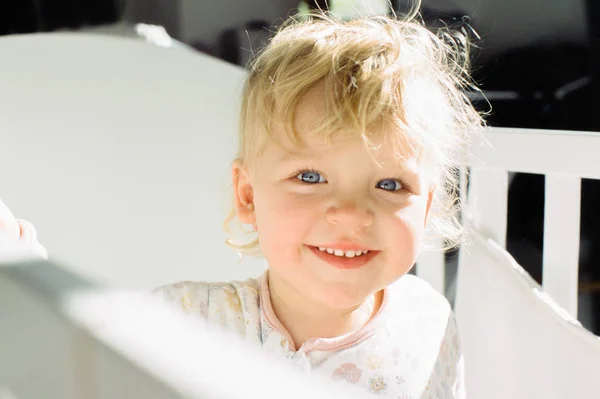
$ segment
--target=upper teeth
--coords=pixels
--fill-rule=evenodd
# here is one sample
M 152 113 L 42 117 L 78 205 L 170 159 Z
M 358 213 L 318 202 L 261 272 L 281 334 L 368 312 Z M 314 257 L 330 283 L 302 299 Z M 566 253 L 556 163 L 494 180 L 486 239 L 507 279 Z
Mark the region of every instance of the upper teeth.
M 323 252 L 327 252 L 336 256 L 344 257 L 353 257 L 363 255 L 368 253 L 368 250 L 359 250 L 355 251 L 353 250 L 345 251 L 338 249 L 333 249 L 329 248 L 319 247 L 319 250 Z

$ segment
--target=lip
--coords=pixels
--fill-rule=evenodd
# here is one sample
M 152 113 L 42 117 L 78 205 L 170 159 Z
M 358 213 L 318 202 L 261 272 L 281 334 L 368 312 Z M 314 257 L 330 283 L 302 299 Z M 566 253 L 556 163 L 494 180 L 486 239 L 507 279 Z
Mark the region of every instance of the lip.
M 306 245 L 308 249 L 312 251 L 317 257 L 326 262 L 335 268 L 347 270 L 358 269 L 367 265 L 374 257 L 378 255 L 380 251 L 371 250 L 366 254 L 351 258 L 343 256 L 336 256 L 325 251 L 320 251 L 318 247 Z M 360 247 L 348 245 L 344 246 L 337 245 L 326 248 L 334 248 L 346 251 L 353 250 L 362 250 Z

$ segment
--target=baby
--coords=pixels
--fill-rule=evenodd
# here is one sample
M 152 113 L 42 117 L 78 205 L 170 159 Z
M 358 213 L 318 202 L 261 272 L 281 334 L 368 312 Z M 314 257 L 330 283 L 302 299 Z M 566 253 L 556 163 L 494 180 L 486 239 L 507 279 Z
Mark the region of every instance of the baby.
M 465 43 L 457 34 L 430 32 L 411 16 L 401 20 L 385 17 L 365 18 L 344 22 L 321 14 L 307 19 L 287 21 L 251 65 L 243 93 L 240 122 L 239 152 L 232 166 L 234 206 L 226 226 L 236 223 L 248 226 L 246 234 L 232 234 L 227 243 L 243 254 L 260 254 L 268 262 L 268 270 L 258 278 L 226 283 L 182 282 L 158 288 L 155 293 L 192 315 L 232 332 L 301 369 L 354 385 L 385 398 L 464 398 L 463 363 L 455 320 L 447 300 L 421 279 L 407 274 L 424 248 L 434 241 L 442 241 L 451 246 L 459 242 L 463 232 L 456 216 L 459 205 L 454 171 L 470 136 L 478 134 L 483 124 L 480 114 L 471 105 L 463 91 L 470 87 Z M 21 224 L 21 233 L 32 228 Z

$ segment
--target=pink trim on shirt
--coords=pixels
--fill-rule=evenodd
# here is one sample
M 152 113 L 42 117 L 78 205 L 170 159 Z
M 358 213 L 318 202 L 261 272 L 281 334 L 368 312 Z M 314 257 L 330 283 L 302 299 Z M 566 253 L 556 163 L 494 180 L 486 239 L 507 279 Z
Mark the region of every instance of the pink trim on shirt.
M 261 312 L 264 318 L 273 329 L 281 334 L 291 344 L 289 348 L 294 348 L 294 341 L 285 327 L 283 326 L 274 313 L 271 301 L 268 280 L 268 269 L 261 277 L 259 281 L 260 287 L 260 305 Z
M 377 312 L 363 327 L 356 331 L 338 337 L 330 338 L 317 338 L 306 341 L 302 346 L 306 353 L 317 350 L 320 351 L 337 351 L 354 345 L 372 336 L 378 326 L 383 314 L 387 311 L 387 305 L 389 301 L 389 293 L 387 287 L 383 292 L 382 302 Z M 292 348 L 294 347 L 294 342 L 286 328 L 283 326 L 274 313 L 270 296 L 268 280 L 268 270 L 260 277 L 260 294 L 261 312 L 268 324 L 288 340 Z

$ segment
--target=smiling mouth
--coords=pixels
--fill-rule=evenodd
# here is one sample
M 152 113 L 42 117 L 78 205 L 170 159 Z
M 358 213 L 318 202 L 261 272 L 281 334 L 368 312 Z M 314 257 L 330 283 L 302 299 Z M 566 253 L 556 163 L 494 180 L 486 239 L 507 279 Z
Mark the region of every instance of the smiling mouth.
M 346 257 L 351 258 L 360 256 L 368 254 L 369 250 L 349 250 L 345 251 L 341 249 L 337 249 L 322 247 L 316 247 L 322 252 L 326 252 L 329 254 L 340 257 Z
M 376 256 L 381 252 L 381 251 L 361 249 L 356 249 L 344 250 L 337 248 L 319 247 L 307 245 L 307 246 L 315 256 L 324 261 L 328 264 L 338 269 L 342 269 L 347 270 L 360 268 L 366 265 Z

